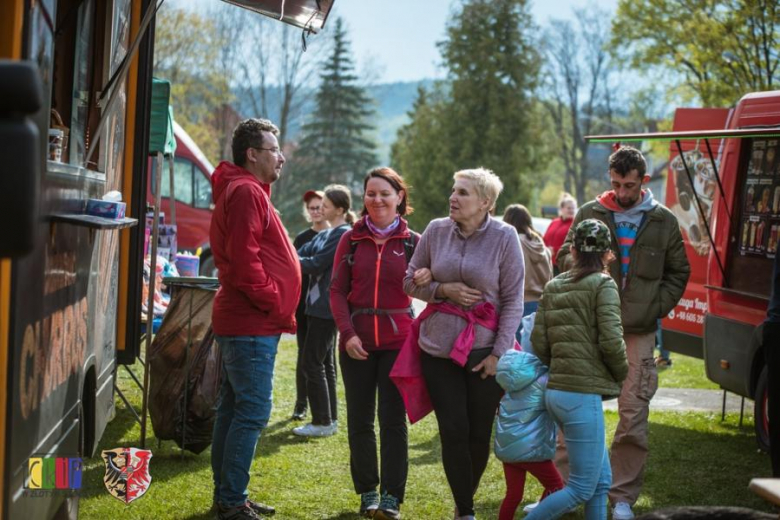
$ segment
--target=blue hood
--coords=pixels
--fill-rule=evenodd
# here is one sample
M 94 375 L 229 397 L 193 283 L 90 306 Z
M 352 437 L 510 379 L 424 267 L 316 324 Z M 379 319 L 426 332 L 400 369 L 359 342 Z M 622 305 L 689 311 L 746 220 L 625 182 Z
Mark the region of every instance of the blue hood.
M 497 366 L 496 380 L 503 389 L 508 392 L 516 392 L 524 389 L 546 374 L 548 370 L 537 357 L 529 352 L 510 350 L 503 355 L 500 359 Z

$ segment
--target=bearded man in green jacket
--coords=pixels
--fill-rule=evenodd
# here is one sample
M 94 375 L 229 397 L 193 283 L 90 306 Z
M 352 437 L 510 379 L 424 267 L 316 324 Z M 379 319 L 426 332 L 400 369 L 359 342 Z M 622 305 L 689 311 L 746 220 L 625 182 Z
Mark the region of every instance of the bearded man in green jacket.
M 658 378 L 653 356 L 658 319 L 667 315 L 676 305 L 683 293 L 690 274 L 690 269 L 677 219 L 670 210 L 656 201 L 650 191 L 641 187 L 649 181 L 646 162 L 640 150 L 624 145 L 609 157 L 609 172 L 612 188 L 585 205 L 579 210 L 557 258 L 557 264 L 562 272 L 571 268 L 570 247 L 573 241 L 573 231 L 583 219 L 597 219 L 603 221 L 611 231 L 613 252 L 618 260 L 610 265 L 610 273 L 618 285 L 621 298 L 621 315 L 629 365 L 629 371 L 618 400 L 619 421 L 611 448 L 611 461 L 613 481 L 609 496 L 615 520 L 628 520 L 634 517 L 632 509 L 641 491 L 644 470 L 648 453 L 648 428 L 649 402 L 657 390 Z

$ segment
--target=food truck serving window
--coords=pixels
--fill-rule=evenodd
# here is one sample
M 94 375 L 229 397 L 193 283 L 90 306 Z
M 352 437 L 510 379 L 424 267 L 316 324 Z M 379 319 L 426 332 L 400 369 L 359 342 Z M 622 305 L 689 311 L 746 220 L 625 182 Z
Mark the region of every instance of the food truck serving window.
M 742 156 L 740 160 L 739 185 L 741 189 L 738 200 L 738 209 L 732 243 L 731 259 L 728 277 L 728 284 L 730 288 L 769 297 L 769 286 L 764 282 L 770 278 L 774 258 L 777 253 L 780 230 L 780 138 L 762 138 L 744 139 L 742 147 Z

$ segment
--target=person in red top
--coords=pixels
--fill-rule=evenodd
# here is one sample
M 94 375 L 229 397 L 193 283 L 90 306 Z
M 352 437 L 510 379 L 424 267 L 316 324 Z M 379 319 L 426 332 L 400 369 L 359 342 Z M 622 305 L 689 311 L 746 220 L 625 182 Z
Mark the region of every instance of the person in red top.
M 412 320 L 411 299 L 403 290 L 403 280 L 408 262 L 419 235 L 410 231 L 404 216 L 412 212 L 408 199 L 408 188 L 400 175 L 390 168 L 382 167 L 370 171 L 364 181 L 364 206 L 361 219 L 342 236 L 336 251 L 330 293 L 331 310 L 339 331 L 340 364 L 345 389 L 351 473 L 356 493 L 361 495 L 360 514 L 383 520 L 400 518 L 400 505 L 403 501 L 408 469 L 408 442 L 404 402 L 389 374 L 411 325 Z M 378 468 L 376 437 L 374 429 L 377 394 L 381 447 L 381 474 Z
M 219 164 L 211 178 L 215 205 L 210 226 L 210 242 L 220 283 L 213 305 L 212 324 L 222 358 L 222 378 L 214 428 L 211 459 L 214 484 L 214 499 L 219 518 L 255 520 L 261 514 L 273 514 L 274 508 L 248 500 L 247 489 L 250 469 L 259 435 L 267 425 L 271 413 L 274 363 L 281 333 L 296 331 L 295 313 L 301 289 L 301 272 L 298 257 L 285 229 L 270 200 L 271 184 L 279 178 L 285 160 L 277 140 L 278 128 L 269 121 L 262 119 L 247 119 L 239 123 L 232 134 L 233 163 L 225 161 Z
M 577 202 L 575 198 L 568 193 L 564 192 L 560 196 L 558 204 L 559 210 L 559 217 L 552 221 L 544 235 L 543 239 L 546 246 L 551 249 L 554 268 L 555 267 L 557 255 L 567 235 L 577 211 Z M 556 267 L 554 275 L 559 274 Z

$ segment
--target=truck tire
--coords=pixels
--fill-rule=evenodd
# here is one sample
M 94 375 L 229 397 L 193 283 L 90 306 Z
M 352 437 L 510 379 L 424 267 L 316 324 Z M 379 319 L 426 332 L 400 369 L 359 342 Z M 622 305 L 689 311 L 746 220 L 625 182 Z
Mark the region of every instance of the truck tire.
M 769 431 L 768 404 L 768 389 L 767 382 L 768 374 L 767 367 L 764 366 L 759 377 L 756 389 L 754 403 L 754 418 L 756 437 L 759 448 L 768 453 L 770 444 Z
M 201 259 L 199 271 L 201 276 L 212 277 L 217 277 L 217 269 L 214 262 L 213 255 L 209 254 L 204 254 Z

